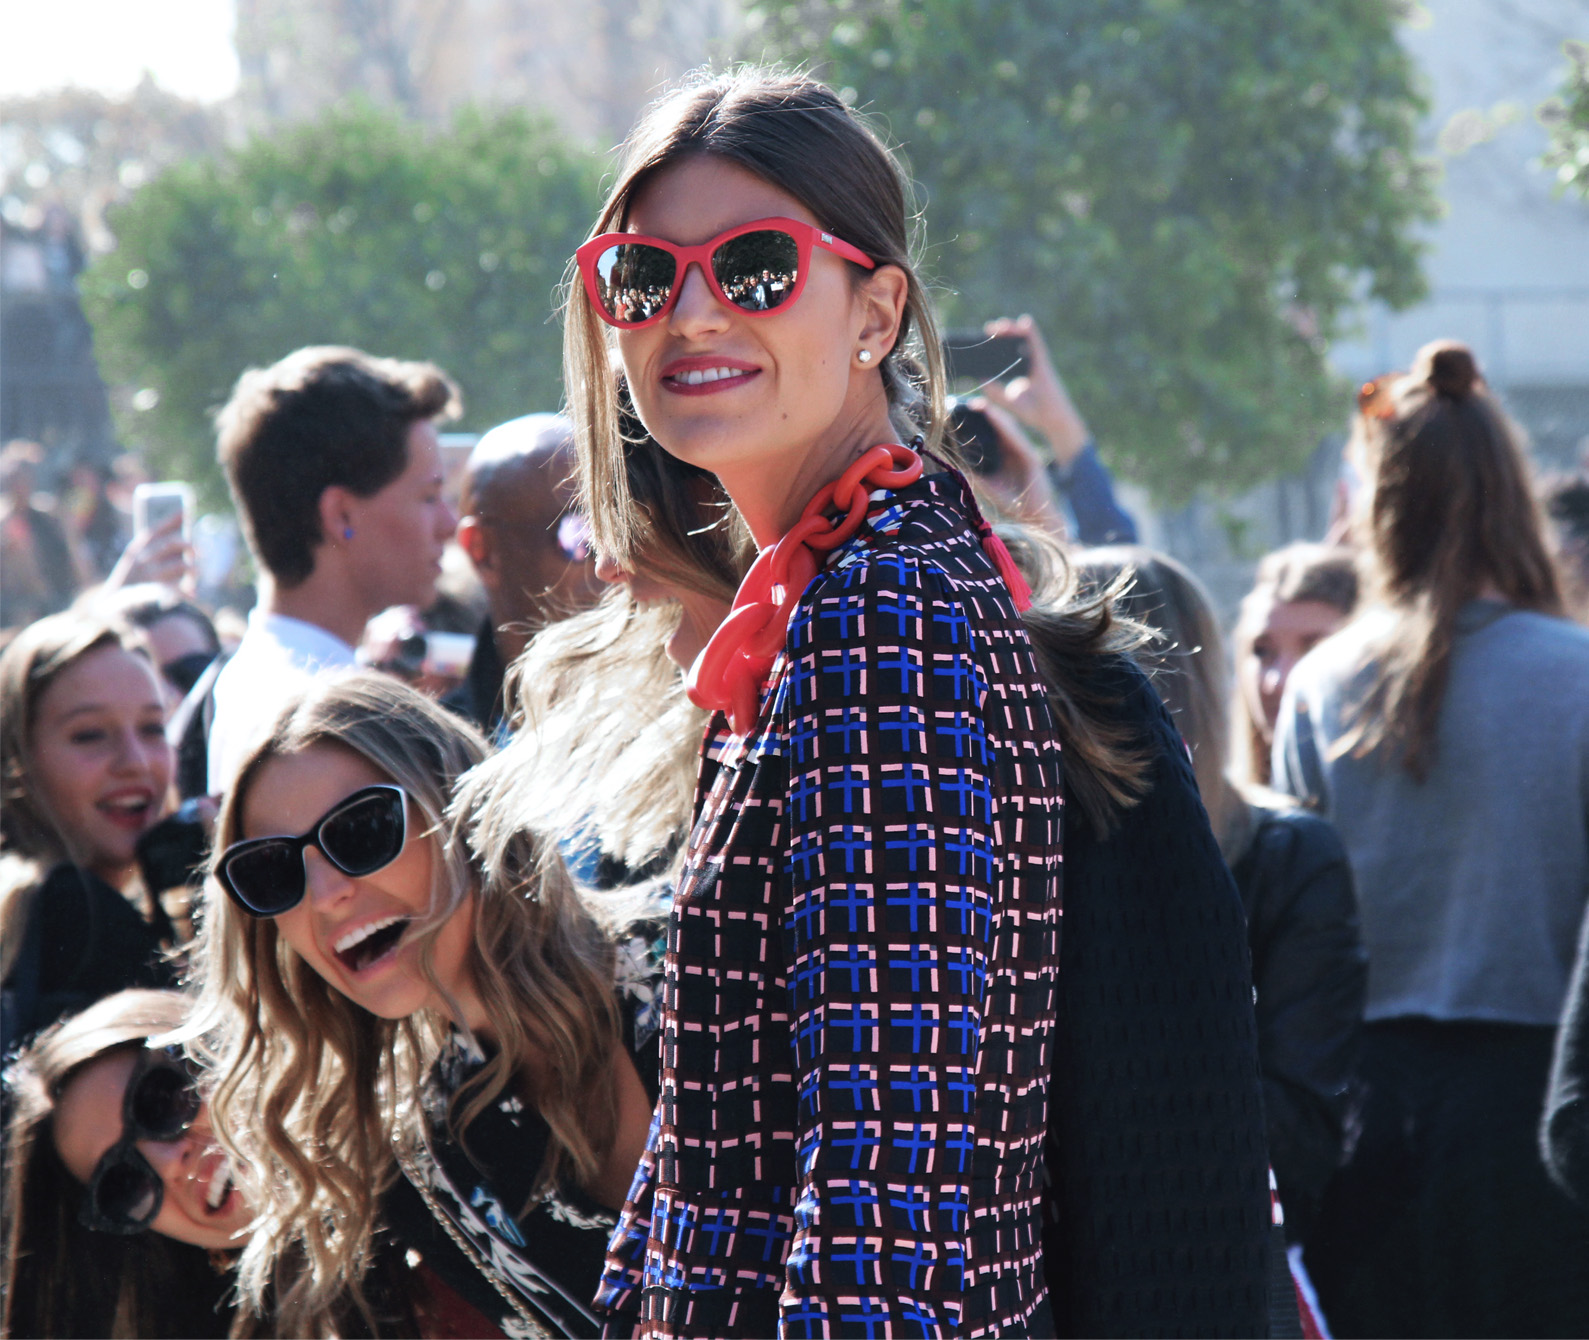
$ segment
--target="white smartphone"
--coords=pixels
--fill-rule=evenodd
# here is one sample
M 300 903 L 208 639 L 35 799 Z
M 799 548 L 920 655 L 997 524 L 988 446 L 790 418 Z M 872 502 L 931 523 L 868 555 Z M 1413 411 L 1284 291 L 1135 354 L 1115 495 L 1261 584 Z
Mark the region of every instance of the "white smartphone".
M 133 515 L 135 532 L 142 534 L 157 529 L 176 515 L 182 516 L 180 531 L 182 540 L 191 542 L 195 505 L 193 489 L 187 484 L 178 481 L 138 484 L 133 493 Z

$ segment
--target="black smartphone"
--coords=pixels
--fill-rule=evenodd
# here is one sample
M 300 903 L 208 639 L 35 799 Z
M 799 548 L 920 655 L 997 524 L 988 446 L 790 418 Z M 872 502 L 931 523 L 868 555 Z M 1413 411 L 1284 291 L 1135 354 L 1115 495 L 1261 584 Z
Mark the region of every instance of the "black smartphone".
M 1002 468 L 1002 444 L 996 429 L 985 413 L 971 407 L 962 397 L 950 397 L 948 426 L 961 460 L 974 472 L 986 475 L 996 474 Z
M 948 375 L 951 381 L 968 380 L 983 383 L 993 380 L 1002 381 L 1027 374 L 1028 366 L 1025 340 L 1016 336 L 991 337 L 976 329 L 955 329 L 944 336 L 943 349 Z

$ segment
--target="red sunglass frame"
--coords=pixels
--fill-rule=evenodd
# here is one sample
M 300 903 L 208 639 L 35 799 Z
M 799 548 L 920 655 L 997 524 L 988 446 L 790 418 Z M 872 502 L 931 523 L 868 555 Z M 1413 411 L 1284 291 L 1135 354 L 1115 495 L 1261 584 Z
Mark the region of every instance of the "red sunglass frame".
M 696 246 L 683 246 L 649 235 L 621 232 L 604 233 L 587 241 L 575 253 L 588 297 L 597 315 L 606 323 L 620 330 L 638 330 L 663 320 L 673 308 L 691 264 L 697 266 L 717 300 L 748 317 L 770 317 L 787 310 L 798 300 L 805 284 L 813 250 L 819 247 L 869 270 L 876 268 L 876 262 L 855 246 L 814 225 L 783 217 L 769 217 L 738 225 Z M 720 286 L 711 263 L 712 254 L 723 245 L 743 235 L 763 231 L 782 231 L 796 243 L 798 272 L 792 292 L 780 305 L 765 311 L 750 311 L 733 302 Z M 600 297 L 596 264 L 608 248 L 624 244 L 646 244 L 673 256 L 677 268 L 669 296 L 658 312 L 643 320 L 635 322 L 620 321 L 607 313 Z

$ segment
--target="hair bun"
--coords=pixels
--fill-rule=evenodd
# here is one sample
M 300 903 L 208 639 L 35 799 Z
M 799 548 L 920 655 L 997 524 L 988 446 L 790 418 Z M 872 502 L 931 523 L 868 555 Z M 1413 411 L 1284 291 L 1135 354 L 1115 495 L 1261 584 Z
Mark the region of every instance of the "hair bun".
M 1425 345 L 1418 353 L 1413 372 L 1413 379 L 1425 382 L 1438 394 L 1455 399 L 1468 397 L 1482 381 L 1475 356 L 1469 346 L 1453 340 L 1441 340 Z

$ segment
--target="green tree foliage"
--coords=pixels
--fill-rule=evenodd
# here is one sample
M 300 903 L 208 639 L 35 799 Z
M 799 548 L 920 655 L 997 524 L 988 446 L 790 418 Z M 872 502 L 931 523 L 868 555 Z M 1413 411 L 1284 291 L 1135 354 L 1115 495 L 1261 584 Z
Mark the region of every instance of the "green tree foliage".
M 181 163 L 145 187 L 109 217 L 119 245 L 83 274 L 81 288 L 106 376 L 137 391 L 119 424 L 128 443 L 144 450 L 162 472 L 197 482 L 212 506 L 226 496 L 214 456 L 212 415 L 244 368 L 268 364 L 303 344 L 344 342 L 378 354 L 435 360 L 461 383 L 465 400 L 463 427 L 477 429 L 560 402 L 560 329 L 554 317 L 555 287 L 594 210 L 599 168 L 593 156 L 571 148 L 550 124 L 519 113 L 464 112 L 447 130 L 428 132 L 391 113 L 355 105 L 223 154 Z
M 745 54 L 802 61 L 873 113 L 906 153 L 926 208 L 929 273 L 943 286 L 942 307 L 954 325 L 1030 310 L 1044 328 L 1058 364 L 1111 460 L 1169 504 L 1204 484 L 1233 490 L 1299 464 L 1348 409 L 1324 362 L 1328 343 L 1366 295 L 1403 307 L 1423 294 L 1416 225 L 1434 214 L 1429 172 L 1412 153 L 1421 103 L 1389 0 L 779 0 L 754 0 Z
M 1569 41 L 1564 44 L 1564 52 L 1569 61 L 1569 71 L 1561 93 L 1540 107 L 1540 118 L 1551 131 L 1551 143 L 1543 164 L 1555 171 L 1558 181 L 1564 189 L 1589 199 L 1589 41 Z

